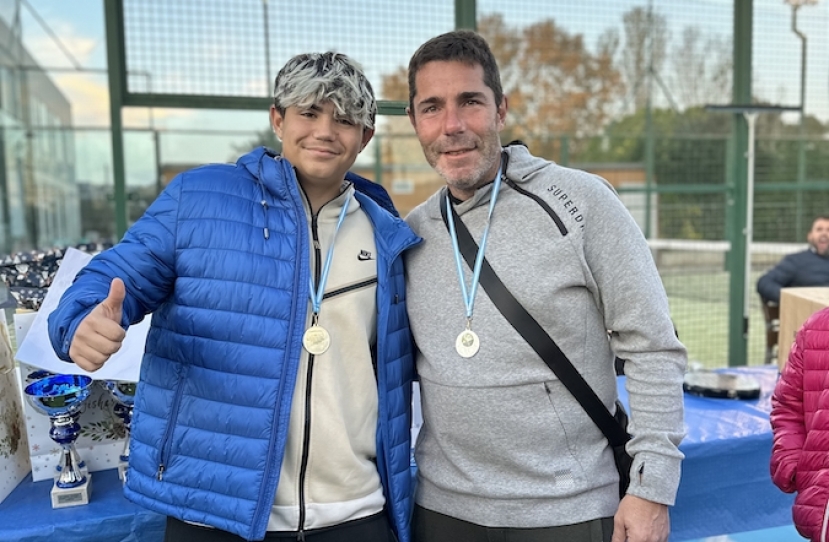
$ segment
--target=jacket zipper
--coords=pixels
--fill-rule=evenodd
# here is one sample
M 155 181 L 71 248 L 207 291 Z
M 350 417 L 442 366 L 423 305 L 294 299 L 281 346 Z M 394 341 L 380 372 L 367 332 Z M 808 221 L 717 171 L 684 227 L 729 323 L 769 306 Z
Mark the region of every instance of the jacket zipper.
M 378 279 L 376 277 L 374 278 L 363 281 L 347 286 L 334 290 L 323 295 L 323 299 L 329 299 L 338 295 L 350 292 L 369 286 L 373 284 L 378 283 Z
M 266 529 L 267 514 L 270 512 L 273 500 L 273 493 L 269 494 L 266 490 L 267 485 L 262 483 L 258 503 L 270 502 L 269 506 L 263 507 L 258 506 L 252 525 L 258 525 L 264 521 L 263 530 Z M 299 293 L 306 291 L 307 283 L 303 283 L 299 280 L 300 272 L 300 266 L 296 265 L 295 270 L 291 308 L 291 314 L 305 313 L 298 305 L 303 304 Z M 281 418 L 281 399 L 277 399 L 274 419 L 271 430 L 271 436 L 268 449 L 273 451 L 278 432 L 277 428 Z M 289 363 L 283 363 L 277 397 L 284 397 L 285 382 L 289 371 Z M 295 214 L 296 224 L 304 224 L 306 219 L 305 208 L 301 204 L 292 208 Z M 291 317 L 287 334 L 288 338 L 293 336 L 293 330 L 298 325 L 306 326 L 304 322 Z M 282 166 L 285 170 L 285 174 L 299 187 L 293 168 L 284 165 L 288 162 L 282 162 Z M 298 234 L 298 242 L 308 239 L 301 228 Z M 270 452 L 267 459 L 269 464 L 273 453 Z M 270 467 L 265 469 L 265 477 L 267 478 Z M 302 346 L 298 345 L 300 356 L 302 352 Z M 287 410 L 290 414 L 290 403 Z M 300 189 L 300 198 L 303 193 Z
M 305 540 L 304 530 L 306 517 L 305 492 L 305 481 L 307 473 L 310 440 L 311 422 L 311 389 L 315 356 L 309 353 L 306 381 L 303 436 L 298 489 L 299 507 L 298 532 L 297 539 L 301 542 Z M 318 228 L 318 213 L 312 216 L 311 226 L 312 232 L 312 241 L 314 253 L 314 287 L 318 285 L 321 273 L 321 246 L 319 241 Z
M 309 354 L 308 361 L 308 368 L 306 380 L 304 433 L 299 478 L 299 509 L 298 534 L 297 538 L 300 542 L 305 541 L 304 528 L 306 512 L 305 503 L 305 480 L 307 471 L 310 440 L 311 420 L 311 389 L 313 370 L 313 366 L 315 358 L 314 354 Z
M 827 542 L 827 523 L 829 519 L 829 501 L 827 501 L 824 511 L 823 520 L 821 526 L 821 535 L 820 542 Z
M 183 387 L 180 382 L 184 380 L 186 375 L 181 375 L 179 379 L 179 383 L 176 387 L 176 393 L 171 408 L 171 415 L 166 427 L 161 448 L 161 454 L 159 458 L 159 463 L 157 467 L 156 478 L 158 481 L 162 481 L 167 461 L 171 452 L 172 442 L 172 434 L 175 424 L 175 420 L 177 417 L 181 398 L 183 394 Z M 186 371 L 186 367 L 181 370 Z

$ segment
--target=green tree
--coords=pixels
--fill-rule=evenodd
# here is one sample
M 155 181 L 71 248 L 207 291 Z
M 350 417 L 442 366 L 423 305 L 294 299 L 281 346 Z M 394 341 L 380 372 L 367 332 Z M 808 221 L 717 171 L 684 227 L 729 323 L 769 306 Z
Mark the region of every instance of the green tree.
M 725 237 L 725 207 L 728 194 L 720 188 L 700 193 L 700 185 L 725 186 L 729 180 L 727 167 L 732 115 L 709 112 L 702 107 L 691 107 L 682 112 L 666 109 L 653 109 L 652 114 L 653 137 L 655 142 L 654 163 L 654 177 L 657 187 L 682 190 L 659 195 L 659 236 L 668 238 L 717 240 Z M 793 233 L 798 230 L 792 223 L 795 208 L 798 149 L 798 125 L 784 120 L 780 114 L 762 113 L 757 117 L 755 157 L 755 239 L 759 241 L 803 241 Z M 601 137 L 591 138 L 573 160 L 582 163 L 645 163 L 646 111 L 638 111 L 610 124 Z M 807 147 L 807 181 L 827 181 L 826 167 L 829 160 L 825 158 L 829 145 L 825 138 L 827 127 L 814 117 L 806 117 Z M 811 189 L 802 200 L 804 220 L 810 222 L 812 217 L 829 209 L 829 190 Z M 763 187 L 772 183 L 785 187 L 772 192 Z

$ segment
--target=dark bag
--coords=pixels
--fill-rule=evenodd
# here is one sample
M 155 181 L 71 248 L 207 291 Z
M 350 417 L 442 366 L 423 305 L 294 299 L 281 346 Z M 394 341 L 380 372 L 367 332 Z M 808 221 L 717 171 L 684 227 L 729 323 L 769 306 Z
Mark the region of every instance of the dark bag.
M 625 443 L 612 446 L 616 466 L 619 473 L 619 491 L 620 499 L 626 494 L 630 481 L 630 471 L 632 467 L 633 459 L 626 450 Z M 627 433 L 628 421 L 628 416 L 621 402 L 616 400 L 616 411 L 613 417 L 619 425 Z
M 632 459 L 625 450 L 625 444 L 632 438 L 627 431 L 628 417 L 621 403 L 617 399 L 615 416 L 611 414 L 593 390 L 550 336 L 509 291 L 491 267 L 488 261 L 484 257 L 481 268 L 480 283 L 494 305 L 518 333 L 522 336 L 580 404 L 587 414 L 606 437 L 614 453 L 615 463 L 620 476 L 619 493 L 620 499 L 625 495 L 630 482 L 630 469 L 632 465 Z M 460 250 L 470 268 L 474 268 L 478 247 L 462 220 L 451 206 Z M 449 230 L 446 201 L 445 193 L 439 205 L 443 220 Z M 506 163 L 502 161 L 502 171 L 506 171 Z

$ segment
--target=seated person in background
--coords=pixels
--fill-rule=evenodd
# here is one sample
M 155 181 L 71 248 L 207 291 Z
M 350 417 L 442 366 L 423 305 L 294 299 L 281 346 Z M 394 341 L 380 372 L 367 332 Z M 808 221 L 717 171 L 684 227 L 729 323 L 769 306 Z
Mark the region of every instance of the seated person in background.
M 793 522 L 800 534 L 814 542 L 827 540 L 829 528 L 826 512 L 829 501 L 829 466 L 825 459 L 829 450 L 829 443 L 825 437 L 829 432 L 829 388 L 826 384 L 826 360 L 829 355 L 829 307 L 811 315 L 799 331 L 773 395 L 770 419 L 773 431 L 773 446 L 770 465 L 772 480 L 785 493 L 797 492 L 793 507 Z
M 815 219 L 807 236 L 807 241 L 810 246 L 807 250 L 785 256 L 779 263 L 760 278 L 757 285 L 757 291 L 764 300 L 780 303 L 780 288 L 790 287 L 829 286 L 829 216 L 820 216 Z

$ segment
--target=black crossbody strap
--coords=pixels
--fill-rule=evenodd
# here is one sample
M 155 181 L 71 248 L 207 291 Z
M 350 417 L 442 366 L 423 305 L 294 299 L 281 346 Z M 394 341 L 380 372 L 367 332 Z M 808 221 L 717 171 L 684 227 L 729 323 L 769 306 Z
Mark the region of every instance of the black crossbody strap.
M 505 286 L 494 271 L 488 261 L 484 258 L 481 271 L 480 283 L 493 303 L 514 328 L 531 346 L 545 362 L 562 383 L 578 401 L 588 415 L 603 433 L 612 446 L 619 446 L 631 439 L 630 435 L 622 428 L 589 385 L 550 336 Z M 477 244 L 454 208 L 450 205 L 461 252 L 469 267 L 473 268 L 478 248 Z M 446 206 L 447 197 L 445 193 L 440 202 L 441 215 L 447 228 L 449 228 Z

